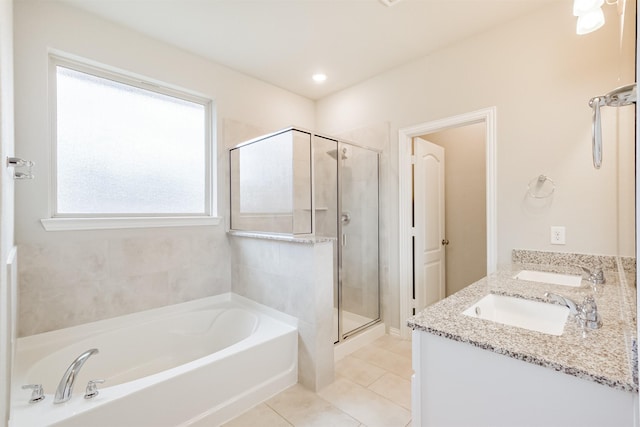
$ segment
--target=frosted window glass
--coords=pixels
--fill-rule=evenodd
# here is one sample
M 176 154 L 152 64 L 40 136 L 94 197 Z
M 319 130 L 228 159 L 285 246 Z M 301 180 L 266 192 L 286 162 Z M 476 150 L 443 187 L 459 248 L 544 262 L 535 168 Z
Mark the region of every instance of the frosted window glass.
M 57 65 L 57 214 L 206 214 L 206 106 L 201 104 L 158 93 L 62 67 Z

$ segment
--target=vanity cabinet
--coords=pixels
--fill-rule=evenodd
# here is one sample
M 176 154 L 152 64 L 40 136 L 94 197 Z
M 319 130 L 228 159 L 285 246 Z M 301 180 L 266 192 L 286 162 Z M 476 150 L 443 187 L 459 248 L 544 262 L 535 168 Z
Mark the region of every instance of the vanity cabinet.
M 412 400 L 413 426 L 454 427 L 486 426 L 497 427 L 634 427 L 638 418 L 637 393 L 621 390 L 531 363 L 475 346 L 469 343 L 446 338 L 414 328 L 412 335 L 413 355 Z

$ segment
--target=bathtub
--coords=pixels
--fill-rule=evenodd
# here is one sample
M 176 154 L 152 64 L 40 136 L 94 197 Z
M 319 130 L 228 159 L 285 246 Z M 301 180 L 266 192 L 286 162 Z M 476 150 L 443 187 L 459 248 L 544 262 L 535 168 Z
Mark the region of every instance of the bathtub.
M 22 338 L 17 341 L 12 380 L 10 427 L 73 426 L 108 427 L 215 426 L 224 422 L 297 382 L 297 319 L 233 294 L 225 294 L 176 305 Z M 61 404 L 53 404 L 53 396 L 64 371 L 78 355 L 93 347 L 100 351 L 88 359 L 76 379 L 71 400 Z M 46 399 L 29 405 L 30 391 L 20 388 L 25 384 L 43 384 Z M 104 379 L 105 383 L 99 385 L 99 394 L 91 399 L 84 399 L 86 383 L 94 379 Z

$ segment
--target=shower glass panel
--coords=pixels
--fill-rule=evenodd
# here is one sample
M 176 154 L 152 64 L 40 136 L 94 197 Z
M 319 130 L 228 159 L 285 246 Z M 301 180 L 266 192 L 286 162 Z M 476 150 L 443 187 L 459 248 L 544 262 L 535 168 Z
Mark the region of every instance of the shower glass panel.
M 379 261 L 378 234 L 379 223 L 378 212 L 379 208 L 378 191 L 379 156 L 377 152 L 351 144 L 340 143 L 338 149 L 340 155 L 339 160 L 340 194 L 339 207 L 340 211 L 339 220 L 340 272 L 339 276 L 340 334 L 343 339 L 365 327 L 378 321 L 380 317 L 379 282 Z
M 333 239 L 333 254 L 334 276 L 333 285 L 334 307 L 334 325 L 333 330 L 334 342 L 338 342 L 340 338 L 338 323 L 339 319 L 338 312 L 339 304 L 338 271 L 340 247 L 338 245 L 338 232 L 339 228 L 338 221 L 338 164 L 337 159 L 338 141 L 330 138 L 315 136 L 314 140 L 315 212 L 315 235 L 319 237 L 329 237 Z
M 311 193 L 311 134 L 291 129 L 248 142 L 230 150 L 231 218 L 230 229 L 238 230 L 291 234 L 312 234 Z

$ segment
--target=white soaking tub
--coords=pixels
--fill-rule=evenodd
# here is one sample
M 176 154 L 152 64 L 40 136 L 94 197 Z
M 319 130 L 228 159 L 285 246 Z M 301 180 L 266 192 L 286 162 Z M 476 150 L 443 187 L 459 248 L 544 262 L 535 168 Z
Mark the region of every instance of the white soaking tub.
M 232 418 L 249 408 L 297 382 L 297 320 L 291 317 L 234 294 L 225 294 L 203 299 L 18 339 L 12 381 L 10 427 L 73 426 L 109 427 L 216 426 Z M 76 378 L 72 398 L 67 402 L 55 405 L 53 396 L 64 372 L 77 356 L 92 348 L 100 350 L 86 361 Z M 45 400 L 29 405 L 30 391 L 20 388 L 26 384 L 43 384 Z M 94 379 L 104 379 L 105 383 L 98 385 L 99 394 L 91 399 L 84 399 L 86 383 Z

